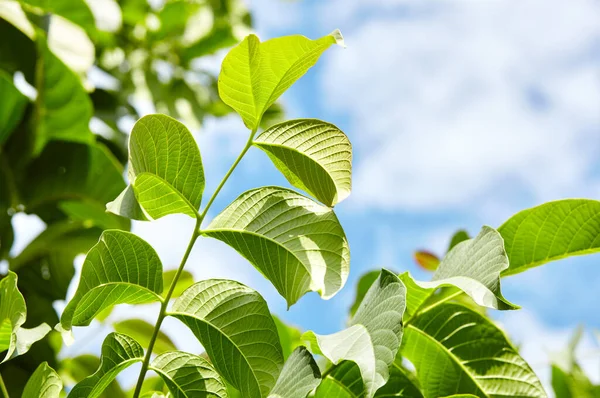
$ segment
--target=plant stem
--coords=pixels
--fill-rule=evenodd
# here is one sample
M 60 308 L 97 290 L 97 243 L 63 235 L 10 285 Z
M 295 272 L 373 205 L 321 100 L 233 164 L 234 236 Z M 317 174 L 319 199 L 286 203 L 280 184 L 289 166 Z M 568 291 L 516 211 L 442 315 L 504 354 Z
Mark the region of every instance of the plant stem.
M 0 374 L 0 389 L 2 392 L 4 398 L 9 398 L 9 395 L 3 380 L 2 376 Z
M 144 381 L 145 375 L 148 369 L 154 345 L 158 336 L 161 325 L 166 315 L 166 310 L 178 280 L 194 245 L 195 242 L 199 235 L 199 229 L 201 222 L 201 218 L 197 218 L 194 230 L 184 255 L 175 276 L 161 305 L 160 310 L 154 329 L 153 334 L 150 340 L 138 379 L 133 397 L 138 398 Z
M 186 250 L 175 276 L 172 281 L 168 291 L 161 305 L 159 314 L 151 337 L 137 382 L 133 398 L 138 398 L 143 384 L 146 373 L 148 369 L 154 345 L 158 336 L 160 328 L 167 312 L 167 307 L 178 280 L 184 268 L 195 242 L 200 235 L 200 230 L 201 224 L 217 196 L 235 169 L 251 146 L 257 129 L 254 129 L 251 133 L 249 138 L 241 152 L 221 181 L 215 190 L 201 214 L 197 215 L 194 231 L 189 242 Z

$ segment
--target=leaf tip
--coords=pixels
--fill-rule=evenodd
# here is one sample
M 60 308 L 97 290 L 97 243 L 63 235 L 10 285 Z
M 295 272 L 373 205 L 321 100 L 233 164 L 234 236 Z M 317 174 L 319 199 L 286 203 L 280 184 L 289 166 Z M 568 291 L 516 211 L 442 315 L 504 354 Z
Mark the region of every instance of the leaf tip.
M 73 334 L 72 329 L 69 328 L 65 328 L 62 324 L 63 323 L 60 323 L 56 325 L 54 329 L 61 334 L 62 339 L 66 346 L 71 346 L 74 342 L 74 338 Z
M 336 44 L 344 48 L 346 48 L 345 42 L 342 34 L 340 30 L 339 29 L 335 29 L 330 35 L 334 39 Z

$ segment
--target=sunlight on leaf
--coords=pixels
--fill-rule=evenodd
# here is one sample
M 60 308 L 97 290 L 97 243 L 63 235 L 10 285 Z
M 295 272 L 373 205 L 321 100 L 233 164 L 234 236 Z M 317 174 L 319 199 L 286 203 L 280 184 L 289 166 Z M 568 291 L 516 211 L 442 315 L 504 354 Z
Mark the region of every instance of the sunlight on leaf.
M 51 398 L 59 398 L 63 384 L 61 379 L 57 373 L 45 362 L 42 362 L 31 376 L 24 388 L 22 397 Z
M 321 380 L 321 373 L 314 359 L 310 353 L 306 348 L 301 346 L 294 350 L 290 356 L 286 361 L 275 386 L 269 395 L 269 398 L 305 398 L 309 392 L 318 386 Z

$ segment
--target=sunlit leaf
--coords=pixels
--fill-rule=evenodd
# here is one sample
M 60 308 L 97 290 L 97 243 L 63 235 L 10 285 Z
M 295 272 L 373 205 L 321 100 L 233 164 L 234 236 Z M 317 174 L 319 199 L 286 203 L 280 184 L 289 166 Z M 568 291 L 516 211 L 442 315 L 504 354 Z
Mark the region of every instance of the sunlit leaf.
M 344 361 L 353 361 L 358 365 L 364 384 L 364 394 L 366 398 L 374 397 L 376 391 L 386 383 L 389 377 L 389 368 L 392 364 L 399 348 L 402 337 L 402 318 L 405 306 L 405 287 L 397 276 L 386 270 L 382 270 L 380 276 L 372 285 L 350 323 L 349 328 L 330 335 L 318 335 L 311 331 L 304 334 L 305 340 L 309 341 L 311 349 L 314 353 L 323 355 L 336 365 Z
M 298 347 L 290 356 L 286 361 L 277 381 L 273 389 L 269 395 L 269 398 L 305 398 L 309 392 L 316 388 L 319 384 L 321 380 L 321 376 L 320 371 L 314 359 L 308 350 L 304 347 Z
M 292 84 L 306 73 L 317 61 L 322 53 L 333 44 L 344 44 L 340 31 L 336 31 L 315 41 L 299 35 L 282 37 L 271 39 L 261 43 L 257 36 L 252 34 L 248 36 L 228 53 L 223 62 L 219 78 L 219 93 L 223 101 L 239 113 L 247 127 L 252 130 L 257 128 L 263 114 Z
M 90 354 L 84 354 L 70 358 L 66 358 L 60 362 L 59 370 L 62 377 L 66 384 L 75 384 L 80 382 L 87 377 L 93 375 L 100 366 L 100 358 Z M 116 379 L 115 379 L 105 388 L 103 393 L 98 397 L 105 398 L 125 398 L 126 395 L 119 385 Z
M 169 390 L 174 398 L 203 397 L 208 397 L 223 398 L 227 397 L 225 386 L 219 375 L 211 364 L 205 359 L 199 356 L 179 351 L 167 352 L 157 356 L 150 365 L 149 369 L 153 370 L 159 374 L 163 379 Z
M 163 291 L 162 280 L 162 265 L 154 249 L 145 241 L 133 234 L 116 230 L 108 230 L 103 233 L 99 241 L 88 253 L 82 268 L 80 283 L 74 296 L 68 304 L 61 317 L 61 327 L 65 330 L 70 330 L 72 325 L 79 326 L 88 325 L 95 316 L 104 309 L 112 305 L 124 303 L 132 304 L 149 302 L 162 300 L 159 294 Z
M 187 325 L 204 346 L 211 361 L 221 376 L 240 390 L 243 397 L 265 397 L 274 385 L 283 365 L 283 358 L 276 328 L 264 299 L 255 291 L 237 282 L 228 280 L 206 280 L 195 284 L 184 292 L 173 304 L 170 314 L 179 319 Z
M 274 285 L 290 306 L 308 291 L 317 291 L 322 297 L 327 299 L 333 296 L 343 287 L 349 273 L 349 248 L 344 232 L 332 210 L 290 190 L 276 187 L 266 187 L 248 191 L 241 195 L 212 221 L 203 234 L 223 241 L 235 249 L 263 273 Z
M 0 108 L 0 146 L 8 138 L 21 119 L 28 101 L 26 97 L 15 87 L 12 81 L 12 77 L 3 71 L 0 70 L 0 93 L 2 93 L 2 105 Z
M 145 220 L 146 216 L 155 220 L 169 214 L 181 213 L 195 217 L 200 206 L 205 182 L 200 152 L 195 140 L 187 128 L 176 120 L 165 115 L 147 115 L 136 122 L 131 134 L 129 144 L 129 180 L 133 187 L 134 196 L 129 187 L 119 195 L 117 199 L 107 205 L 109 211 L 129 218 Z M 139 204 L 146 214 L 143 218 L 140 214 Z
M 352 151 L 350 142 L 344 133 L 332 124 L 313 119 L 299 119 L 284 122 L 270 128 L 258 136 L 254 141 L 254 145 L 266 152 L 276 166 L 291 184 L 305 191 L 326 205 L 331 207 L 343 200 L 350 194 L 351 184 Z
M 143 346 L 148 347 L 155 326 L 141 319 L 127 319 L 112 324 L 116 332 L 127 335 L 133 338 Z M 177 348 L 171 339 L 163 332 L 159 331 L 154 344 L 153 353 L 157 354 L 161 354 L 167 351 L 175 351 Z
M 507 253 L 510 261 L 510 267 L 504 271 L 503 275 L 515 274 L 548 262 L 575 255 L 591 254 L 600 251 L 600 201 L 584 199 L 568 199 L 546 203 L 542 205 L 519 212 L 503 224 L 498 230 L 504 239 Z
M 24 389 L 22 397 L 51 398 L 59 398 L 63 385 L 60 377 L 46 362 L 42 362 L 31 376 Z
M 436 306 L 422 313 L 406 326 L 402 343 L 402 355 L 411 361 L 416 368 L 418 378 L 426 397 L 442 397 L 458 393 L 474 394 L 480 397 L 547 397 L 537 377 L 500 330 L 488 319 L 462 305 L 446 303 Z
M 132 338 L 128 336 L 116 333 L 110 333 L 105 339 L 102 345 L 101 363 L 99 369 L 92 375 L 86 378 L 76 385 L 69 394 L 69 398 L 97 398 L 117 376 L 124 369 L 137 362 L 141 362 L 144 357 L 144 351 L 140 345 Z
M 84 0 L 19 0 L 21 3 L 40 8 L 44 11 L 53 14 L 61 16 L 69 20 L 85 29 L 91 33 L 95 32 L 95 27 L 94 16 Z
M 484 226 L 476 238 L 461 242 L 452 249 L 441 262 L 433 276 L 432 281 L 428 282 L 413 281 L 417 286 L 428 290 L 431 294 L 438 288 L 444 286 L 456 286 L 467 294 L 479 305 L 495 309 L 506 310 L 519 308 L 505 299 L 502 295 L 500 287 L 500 273 L 508 267 L 508 258 L 504 249 L 503 239 L 497 231 L 492 228 Z
M 180 275 L 178 279 L 172 294 L 170 298 L 175 298 L 179 297 L 182 293 L 194 283 L 194 277 L 189 271 L 183 270 Z M 163 273 L 163 287 L 164 289 L 162 294 L 163 298 L 166 294 L 178 270 L 168 270 Z

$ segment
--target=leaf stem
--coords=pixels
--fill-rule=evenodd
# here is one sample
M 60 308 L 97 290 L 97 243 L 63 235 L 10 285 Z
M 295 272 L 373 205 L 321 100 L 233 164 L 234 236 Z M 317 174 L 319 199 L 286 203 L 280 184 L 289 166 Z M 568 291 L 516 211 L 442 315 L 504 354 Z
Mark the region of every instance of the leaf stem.
M 4 398 L 9 398 L 9 395 L 7 390 L 3 379 L 0 373 L 0 389 L 2 392 Z
M 221 181 L 213 193 L 203 211 L 197 216 L 194 231 L 191 237 L 184 255 L 175 275 L 161 305 L 159 314 L 144 359 L 133 396 L 133 398 L 138 398 L 148 369 L 153 349 L 163 321 L 167 313 L 167 307 L 179 278 L 184 268 L 195 242 L 200 235 L 200 227 L 208 211 L 219 193 L 239 163 L 252 145 L 257 129 L 253 129 L 247 142 L 239 155 Z
M 178 280 L 184 268 L 195 242 L 199 235 L 199 229 L 202 218 L 197 218 L 195 227 L 183 257 L 175 275 L 161 305 L 160 310 L 154 329 L 153 334 L 150 340 L 138 379 L 133 397 L 138 398 L 144 381 L 145 375 L 148 369 L 153 349 L 163 321 L 166 315 L 166 310 Z

